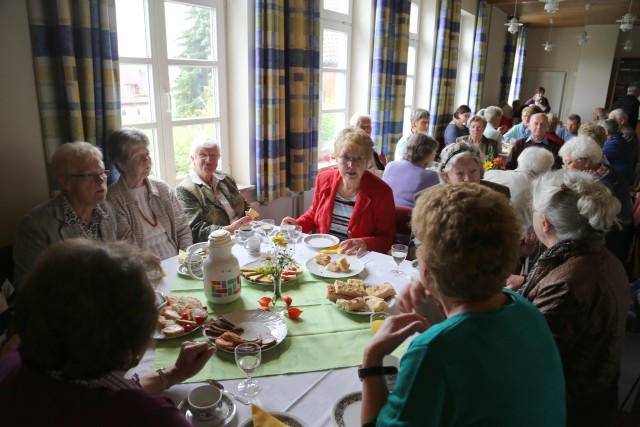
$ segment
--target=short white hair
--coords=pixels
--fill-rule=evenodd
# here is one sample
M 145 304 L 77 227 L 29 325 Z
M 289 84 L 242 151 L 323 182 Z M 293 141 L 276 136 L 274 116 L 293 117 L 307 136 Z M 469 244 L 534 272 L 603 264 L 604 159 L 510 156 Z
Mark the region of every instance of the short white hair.
M 532 178 L 542 174 L 550 170 L 554 162 L 554 156 L 550 151 L 542 147 L 535 146 L 524 149 L 517 160 L 517 166 L 516 170 L 524 172 L 528 174 Z
M 475 145 L 464 142 L 456 142 L 445 147 L 442 151 L 440 155 L 441 160 L 439 170 L 440 181 L 444 183 L 449 182 L 444 179 L 444 176 L 449 172 L 450 172 L 458 161 L 465 158 L 471 158 L 477 162 L 481 172 L 481 177 L 484 176 L 484 160 L 483 155 L 479 149 Z
M 487 122 L 491 123 L 501 118 L 503 113 L 501 108 L 496 106 L 490 106 L 483 110 L 485 111 L 484 112 L 483 116 L 487 121 Z
M 593 175 L 585 172 L 569 170 L 558 170 L 543 174 L 534 181 L 532 187 L 532 204 L 533 210 L 544 216 L 550 222 L 553 227 L 555 235 L 560 241 L 569 240 L 587 240 L 600 238 L 616 224 L 621 205 L 617 198 L 613 196 L 610 190 Z
M 563 144 L 559 151 L 559 155 L 563 158 L 568 155 L 571 155 L 574 160 L 582 158 L 588 159 L 595 164 L 600 163 L 602 159 L 602 150 L 598 144 L 591 137 L 584 135 L 579 135 L 572 138 Z
M 349 125 L 353 127 L 358 127 L 359 123 L 361 119 L 368 119 L 371 123 L 371 116 L 367 114 L 357 112 L 350 118 Z
M 215 141 L 215 140 L 205 136 L 200 136 L 195 138 L 192 142 L 190 152 L 190 156 L 195 156 L 198 151 L 201 147 L 210 148 L 216 147 L 220 150 L 221 148 L 218 142 Z

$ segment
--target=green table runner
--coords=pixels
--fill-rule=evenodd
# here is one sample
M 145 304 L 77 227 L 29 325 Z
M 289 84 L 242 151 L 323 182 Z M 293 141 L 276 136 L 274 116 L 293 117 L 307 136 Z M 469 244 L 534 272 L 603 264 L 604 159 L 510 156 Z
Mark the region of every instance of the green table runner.
M 368 315 L 349 314 L 334 307 L 326 297 L 326 285 L 334 280 L 318 278 L 305 271 L 294 283 L 282 283 L 283 295 L 289 295 L 293 300 L 293 305 L 304 311 L 298 320 L 292 320 L 285 316 L 284 320 L 288 327 L 288 334 L 284 341 L 276 347 L 263 352 L 261 365 L 255 376 L 275 375 L 315 371 L 354 366 L 361 364 L 363 350 L 371 338 Z M 240 299 L 230 304 L 221 305 L 205 304 L 214 316 L 235 311 L 255 309 L 259 306 L 257 301 L 264 296 L 272 297 L 273 291 L 272 286 L 261 286 L 250 284 L 243 279 Z M 236 366 L 233 354 L 219 350 L 216 354 L 200 373 L 187 382 L 198 382 L 212 378 L 223 380 L 242 378 L 243 374 Z M 196 341 L 205 341 L 199 331 L 182 338 L 158 341 L 153 363 L 153 370 L 174 364 L 179 352 L 180 345 L 184 338 Z M 206 303 L 202 282 L 176 276 L 171 293 L 196 297 Z M 405 350 L 399 349 L 395 354 L 399 356 Z

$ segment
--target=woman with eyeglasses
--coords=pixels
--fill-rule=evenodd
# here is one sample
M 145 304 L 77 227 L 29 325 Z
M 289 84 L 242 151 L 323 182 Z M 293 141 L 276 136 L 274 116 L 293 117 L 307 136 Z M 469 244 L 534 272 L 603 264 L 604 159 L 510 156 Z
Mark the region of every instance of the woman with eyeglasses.
M 192 169 L 179 185 L 176 190 L 178 199 L 188 219 L 194 242 L 207 241 L 210 232 L 223 228 L 233 234 L 235 230 L 252 224 L 252 218 L 244 214 L 250 207 L 240 192 L 234 179 L 230 174 L 217 170 L 219 161 L 221 156 L 219 144 L 211 139 L 203 137 L 194 140 L 192 144 L 190 154 Z
M 67 239 L 78 237 L 101 241 L 116 240 L 116 221 L 114 211 L 105 201 L 107 190 L 106 180 L 110 172 L 104 168 L 102 152 L 96 147 L 86 142 L 71 142 L 64 144 L 56 150 L 51 159 L 51 174 L 58 184 L 60 193 L 52 199 L 34 208 L 23 217 L 20 223 L 13 251 L 14 265 L 14 280 L 17 288 L 31 270 L 43 251 L 52 244 Z
M 373 152 L 373 142 L 367 133 L 360 128 L 350 127 L 341 131 L 335 139 L 334 151 L 337 161 L 337 168 L 321 172 L 317 178 L 311 208 L 296 220 L 290 217 L 283 218 L 283 224 L 300 224 L 304 233 L 326 233 L 334 235 L 341 240 L 340 247 L 342 253 L 359 255 L 368 250 L 387 253 L 396 239 L 394 198 L 391 188 L 383 181 L 366 169 Z
M 107 197 L 116 212 L 118 239 L 134 243 L 156 255 L 162 260 L 178 255 L 180 249 L 185 249 L 192 244 L 192 238 L 186 217 L 171 187 L 162 180 L 149 177 L 152 164 L 149 149 L 149 140 L 146 134 L 136 128 L 122 128 L 111 135 L 107 143 L 110 158 L 121 174 L 119 180 L 110 186 Z

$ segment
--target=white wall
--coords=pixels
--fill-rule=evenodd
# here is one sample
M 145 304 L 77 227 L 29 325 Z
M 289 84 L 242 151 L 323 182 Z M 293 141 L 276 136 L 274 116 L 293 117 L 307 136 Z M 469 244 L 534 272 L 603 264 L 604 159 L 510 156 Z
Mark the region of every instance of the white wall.
M 0 200 L 2 200 L 0 212 L 0 247 L 13 243 L 18 222 L 24 213 L 34 206 L 46 200 L 49 196 L 44 153 L 39 115 L 38 110 L 27 14 L 26 2 L 22 0 L 5 0 L 0 3 L 0 46 L 0 89 L 2 100 L 0 104 L 0 153 Z

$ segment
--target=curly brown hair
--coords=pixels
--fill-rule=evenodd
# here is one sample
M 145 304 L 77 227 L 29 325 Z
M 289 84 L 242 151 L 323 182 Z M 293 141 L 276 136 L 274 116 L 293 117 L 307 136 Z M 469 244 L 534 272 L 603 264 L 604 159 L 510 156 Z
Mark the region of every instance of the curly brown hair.
M 421 243 L 417 255 L 427 267 L 432 286 L 443 296 L 471 301 L 484 300 L 494 295 L 504 287 L 506 279 L 514 269 L 519 257 L 520 225 L 515 212 L 507 199 L 495 191 L 476 183 L 446 184 L 434 188 L 418 199 L 412 215 L 411 227 L 416 237 Z
M 40 371 L 58 373 L 63 380 L 88 379 L 97 378 L 113 371 L 129 369 L 135 365 L 144 351 L 157 322 L 154 293 L 146 275 L 143 252 L 139 249 L 125 242 L 96 243 L 85 239 L 70 239 L 51 246 L 43 253 L 36 267 L 21 288 L 16 300 L 15 327 L 21 339 L 19 352 L 25 363 Z

